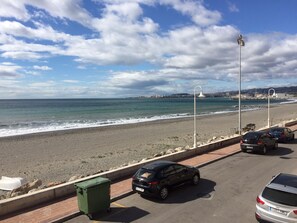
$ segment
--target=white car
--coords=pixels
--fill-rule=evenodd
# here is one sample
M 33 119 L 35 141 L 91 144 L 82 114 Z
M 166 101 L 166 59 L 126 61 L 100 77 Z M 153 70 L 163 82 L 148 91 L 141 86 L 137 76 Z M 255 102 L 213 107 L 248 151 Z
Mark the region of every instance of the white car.
M 256 210 L 255 217 L 260 222 L 286 223 L 297 223 L 297 176 L 290 174 L 281 173 L 276 176 L 266 185 L 264 189 L 258 197 L 257 195 Z

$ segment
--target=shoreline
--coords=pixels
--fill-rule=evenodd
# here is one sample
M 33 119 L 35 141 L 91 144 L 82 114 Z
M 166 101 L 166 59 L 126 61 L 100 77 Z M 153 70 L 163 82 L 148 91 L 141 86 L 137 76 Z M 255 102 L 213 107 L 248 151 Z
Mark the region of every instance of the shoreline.
M 82 129 L 64 130 L 6 137 L 0 138 L 0 157 L 1 159 L 0 168 L 2 176 L 15 177 L 22 177 L 28 181 L 39 179 L 43 182 L 42 187 L 51 183 L 68 181 L 72 176 L 85 176 L 93 174 L 126 165 L 147 158 L 152 157 L 156 154 L 180 147 L 183 148 L 191 148 L 193 144 L 193 117 L 186 118 L 170 119 L 113 126 L 107 126 Z M 214 138 L 223 136 L 224 138 L 232 136 L 235 130 L 238 126 L 238 114 L 233 112 L 231 113 L 217 114 L 213 115 L 197 116 L 197 144 L 205 144 L 209 140 Z M 272 106 L 270 109 L 271 119 L 274 124 L 297 119 L 297 104 L 291 104 Z M 261 109 L 242 112 L 242 128 L 249 123 L 256 123 L 256 129 L 267 126 L 267 109 Z
M 168 114 L 164 116 L 166 117 L 160 116 L 146 117 L 142 117 L 134 118 L 130 123 L 129 119 L 125 120 L 128 122 L 121 122 L 118 120 L 110 120 L 110 124 L 102 124 L 101 121 L 98 123 L 96 122 L 85 125 L 81 123 L 81 125 L 75 126 L 67 126 L 67 121 L 64 126 L 55 126 L 54 128 L 50 126 L 38 128 L 23 128 L 20 133 L 18 129 L 12 129 L 14 128 L 2 129 L 1 132 L 0 139 L 14 137 L 30 135 L 39 134 L 45 133 L 44 134 L 55 132 L 75 131 L 86 130 L 97 128 L 101 128 L 126 125 L 132 125 L 144 123 L 152 123 L 172 120 L 187 119 L 193 119 L 193 114 Z M 217 115 L 221 115 L 239 112 L 236 110 L 224 110 L 220 111 L 216 111 L 204 113 L 198 113 L 196 117 L 200 117 Z M 242 105 L 242 112 L 246 112 L 256 110 L 264 109 L 267 106 L 261 105 L 253 105 L 249 106 Z M 273 104 L 270 106 L 278 106 L 281 104 Z M 11 133 L 5 133 L 5 130 Z
M 148 121 L 143 121 L 132 123 L 118 124 L 114 124 L 98 126 L 85 127 L 81 127 L 66 129 L 51 130 L 38 132 L 26 133 L 21 134 L 4 136 L 0 136 L 0 141 L 2 140 L 20 138 L 18 139 L 29 137 L 37 137 L 45 135 L 46 136 L 50 134 L 55 135 L 66 134 L 70 134 L 83 131 L 89 132 L 103 130 L 111 128 L 119 128 L 123 127 L 124 128 L 139 126 L 143 126 L 151 124 L 160 123 L 166 123 L 184 121 L 189 120 L 193 120 L 193 115 L 188 115 L 190 116 L 161 119 L 152 120 Z M 239 111 L 229 111 L 225 112 L 218 112 L 203 114 L 197 114 L 195 119 L 199 120 L 199 118 L 211 118 L 212 116 L 216 116 L 220 115 L 220 116 L 236 114 Z M 256 109 L 254 109 L 242 110 L 242 113 L 264 109 L 264 107 L 260 107 Z

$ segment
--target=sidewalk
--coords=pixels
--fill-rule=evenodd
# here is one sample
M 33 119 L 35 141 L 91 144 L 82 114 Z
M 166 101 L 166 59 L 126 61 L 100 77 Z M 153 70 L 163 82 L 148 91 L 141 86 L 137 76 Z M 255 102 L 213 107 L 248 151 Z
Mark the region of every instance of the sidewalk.
M 74 196 L 53 202 L 42 205 L 17 213 L 6 216 L 2 221 L 0 217 L 0 223 L 38 223 L 59 222 L 63 222 L 63 220 L 71 218 L 80 214 L 78 207 L 76 194 Z M 181 161 L 180 163 L 187 165 L 196 166 L 200 167 L 218 160 L 227 157 L 236 153 L 240 152 L 240 144 L 235 144 L 230 146 L 229 146 L 207 153 Z M 130 178 L 111 184 L 111 200 L 114 201 L 128 195 L 132 193 L 131 188 L 131 178 Z M 295 125 L 290 127 L 293 131 L 297 131 L 297 125 Z

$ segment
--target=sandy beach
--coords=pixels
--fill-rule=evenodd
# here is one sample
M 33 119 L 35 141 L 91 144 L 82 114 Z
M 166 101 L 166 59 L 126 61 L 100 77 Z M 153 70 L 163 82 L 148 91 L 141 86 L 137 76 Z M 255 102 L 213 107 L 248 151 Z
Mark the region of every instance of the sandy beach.
M 193 118 L 176 119 L 134 124 L 65 131 L 60 131 L 2 138 L 0 138 L 0 164 L 1 176 L 16 177 L 22 177 L 29 181 L 36 179 L 41 179 L 44 186 L 51 182 L 63 182 L 68 181 L 70 177 L 81 175 L 85 176 L 116 167 L 127 164 L 133 161 L 139 161 L 145 158 L 152 157 L 157 153 L 180 147 L 193 147 Z M 238 126 L 238 113 L 231 113 L 217 115 L 197 117 L 197 140 L 198 144 L 206 143 L 210 138 L 223 136 L 226 137 L 234 134 L 235 130 Z M 293 104 L 287 104 L 271 107 L 270 112 L 272 124 L 276 124 L 291 120 L 297 120 L 297 103 Z M 255 123 L 257 129 L 267 126 L 267 107 L 261 110 L 242 112 L 242 127 L 249 123 Z

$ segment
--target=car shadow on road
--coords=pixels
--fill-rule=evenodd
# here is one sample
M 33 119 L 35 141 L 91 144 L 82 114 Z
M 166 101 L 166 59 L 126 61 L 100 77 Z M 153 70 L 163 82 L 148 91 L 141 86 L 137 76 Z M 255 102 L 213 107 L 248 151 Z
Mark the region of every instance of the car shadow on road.
M 131 206 L 133 207 L 111 207 L 110 212 L 103 212 L 95 214 L 94 214 L 90 220 L 101 222 L 103 221 L 110 222 L 132 222 L 142 218 L 150 213 L 137 207 Z
M 288 141 L 284 144 L 297 144 L 297 139 L 295 138 L 294 140 Z
M 295 151 L 291 149 L 286 147 L 279 146 L 276 150 L 268 150 L 266 154 L 264 155 L 262 155 L 262 154 L 258 152 L 259 153 L 255 152 L 247 152 L 243 153 L 243 151 L 240 156 L 248 157 L 261 156 L 285 156 L 290 154 L 294 152 Z
M 176 188 L 170 190 L 168 198 L 164 201 L 153 197 L 146 197 L 144 198 L 154 201 L 152 202 L 163 203 L 184 203 L 198 199 L 205 199 L 210 200 L 214 196 L 216 183 L 215 182 L 208 179 L 203 179 L 202 177 L 199 183 L 199 184 L 195 186 L 190 184 L 186 184 Z
M 281 156 L 288 155 L 294 152 L 292 149 L 278 145 L 280 146 L 275 150 L 269 150 L 266 154 L 266 156 Z

